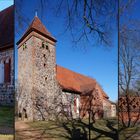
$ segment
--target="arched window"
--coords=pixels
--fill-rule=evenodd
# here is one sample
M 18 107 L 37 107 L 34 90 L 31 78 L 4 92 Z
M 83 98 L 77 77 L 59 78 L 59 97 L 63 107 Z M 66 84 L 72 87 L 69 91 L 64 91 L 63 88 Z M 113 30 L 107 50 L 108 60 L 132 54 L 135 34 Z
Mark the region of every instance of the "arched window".
M 6 83 L 10 83 L 11 79 L 11 59 L 6 59 L 6 60 L 4 64 L 4 82 Z
M 0 84 L 4 83 L 4 62 L 2 60 L 0 63 Z
M 79 106 L 80 104 L 78 96 L 76 99 L 77 112 L 79 115 Z
M 74 109 L 75 113 L 78 113 L 79 115 L 79 99 L 80 98 L 76 97 L 74 99 Z

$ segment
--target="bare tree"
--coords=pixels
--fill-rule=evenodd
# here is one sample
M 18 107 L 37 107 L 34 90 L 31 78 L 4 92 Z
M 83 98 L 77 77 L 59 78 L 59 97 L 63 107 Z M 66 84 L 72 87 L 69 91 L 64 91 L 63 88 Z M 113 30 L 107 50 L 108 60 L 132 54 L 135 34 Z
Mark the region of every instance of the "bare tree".
M 121 99 L 124 100 L 126 108 L 125 109 L 123 108 L 122 104 L 120 104 L 119 108 L 121 112 L 122 121 L 122 124 L 125 126 L 129 127 L 132 123 L 133 119 L 131 114 L 132 114 L 133 111 L 132 108 L 133 103 L 132 96 L 136 96 L 136 94 L 132 94 L 132 91 L 134 91 L 134 86 L 136 82 L 139 78 L 140 74 L 139 67 L 140 66 L 139 63 L 140 54 L 139 49 L 139 43 L 140 43 L 138 38 L 140 37 L 140 33 L 138 29 L 137 31 L 137 27 L 133 20 L 130 25 L 130 22 L 129 25 L 123 24 L 120 29 L 120 38 L 119 57 L 119 94 L 126 97 Z M 125 110 L 127 113 L 128 118 L 128 122 L 127 125 L 123 118 L 123 114 L 122 112 Z M 139 21 L 135 22 L 138 23 L 138 22 Z M 139 119 L 139 114 L 138 117 Z M 121 102 L 121 100 L 119 101 Z M 137 120 L 139 120 L 138 118 Z
M 123 1 L 119 1 L 119 117 L 124 128 L 125 127 L 133 126 L 139 121 L 140 117 L 139 104 L 140 104 L 138 100 L 139 96 L 138 92 L 135 87 L 136 85 L 137 80 L 139 79 L 140 73 L 139 61 L 140 57 L 139 49 L 140 49 L 139 45 L 140 41 L 139 42 L 140 32 L 139 27 L 140 21 L 136 18 L 138 17 L 132 17 L 135 15 L 134 10 L 138 1 L 136 0 L 127 0 L 129 1 L 121 0 Z M 134 113 L 136 117 L 134 118 Z
M 53 2 L 49 0 L 35 0 L 33 4 L 37 3 L 38 4 L 34 6 L 34 11 L 37 10 L 40 14 L 41 12 L 41 19 L 47 12 L 51 12 L 54 13 L 54 16 L 64 17 L 65 27 L 64 32 L 67 31 L 71 32 L 73 43 L 78 43 L 82 41 L 91 42 L 93 45 L 93 42 L 104 44 L 104 46 L 110 46 L 112 38 L 111 34 L 112 28 L 116 27 L 116 23 L 117 19 L 116 20 L 117 10 L 117 1 L 115 0 L 82 0 L 84 1 L 76 0 L 58 0 Z M 22 26 L 23 28 L 24 24 L 29 24 L 29 20 L 28 17 L 24 16 L 23 12 L 24 8 L 23 6 L 26 2 L 22 0 L 20 1 L 16 1 L 16 14 L 17 28 L 17 32 L 19 32 Z

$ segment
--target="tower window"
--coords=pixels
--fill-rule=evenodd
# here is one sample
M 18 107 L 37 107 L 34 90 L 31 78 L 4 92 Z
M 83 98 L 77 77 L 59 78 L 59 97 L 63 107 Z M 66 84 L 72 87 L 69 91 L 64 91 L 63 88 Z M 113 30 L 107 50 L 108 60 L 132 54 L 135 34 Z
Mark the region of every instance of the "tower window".
M 48 45 L 46 45 L 46 49 L 48 50 Z
M 23 50 L 27 48 L 26 42 L 24 45 L 23 43 Z
M 42 41 L 42 48 L 46 48 L 48 50 L 49 49 L 48 44 L 47 42 Z
M 44 42 L 42 42 L 42 48 L 46 47 L 45 46 Z
M 47 77 L 45 77 L 45 81 L 47 82 Z
M 45 62 L 44 64 L 44 68 L 46 66 Z

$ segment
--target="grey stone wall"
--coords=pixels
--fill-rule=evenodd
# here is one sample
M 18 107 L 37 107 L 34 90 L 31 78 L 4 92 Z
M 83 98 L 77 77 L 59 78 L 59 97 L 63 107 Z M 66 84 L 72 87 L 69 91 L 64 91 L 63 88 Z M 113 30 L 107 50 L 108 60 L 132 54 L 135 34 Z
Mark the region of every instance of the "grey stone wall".
M 33 92 L 32 94 L 33 88 L 33 48 L 34 46 L 33 41 L 33 37 L 30 38 L 30 39 L 26 41 L 26 43 L 27 48 L 24 48 L 25 43 L 24 45 L 23 43 L 18 50 L 18 88 L 17 93 L 18 109 L 18 113 L 21 114 L 24 112 L 30 121 L 31 120 L 33 119 Z
M 63 108 L 62 107 L 63 111 L 64 111 L 68 113 L 67 115 L 69 116 L 67 117 L 78 118 L 80 117 L 80 111 L 77 112 L 77 108 L 78 110 L 80 109 L 80 95 L 73 92 L 74 93 L 64 92 L 63 90 L 62 94 L 62 98 Z M 79 103 L 79 108 L 78 108 L 74 105 L 74 100 L 77 99 L 78 97 Z
M 13 51 L 13 49 L 10 49 L 0 52 L 0 62 L 1 64 L 10 59 L 11 61 L 11 71 L 10 73 L 11 79 L 10 83 L 1 83 L 0 86 L 0 105 L 14 105 L 14 92 L 15 94 L 14 89 L 14 65 L 13 56 L 14 58 L 13 54 L 14 56 Z
M 29 38 L 29 36 L 18 46 L 20 46 L 18 50 L 18 84 L 19 82 L 18 91 L 18 112 L 21 114 L 26 114 L 26 117 L 30 120 L 44 120 L 48 119 L 53 118 L 53 114 L 58 110 L 59 110 L 58 105 L 61 101 L 61 90 L 58 85 L 56 79 L 56 71 L 55 50 L 55 44 L 49 40 L 43 37 L 36 33 L 35 33 L 30 36 Z M 42 41 L 47 42 L 47 44 L 43 48 L 42 45 Z M 26 42 L 26 47 L 24 46 L 25 44 Z
M 49 43 L 47 39 L 43 38 L 39 39 L 41 38 L 34 37 L 34 45 L 35 43 L 34 52 L 33 64 L 34 66 L 34 85 L 33 83 L 34 91 L 34 99 L 35 103 L 34 112 L 34 119 L 36 120 L 44 119 L 48 118 L 48 114 L 50 119 L 51 117 L 52 119 L 53 115 L 56 111 L 58 106 L 56 105 L 59 104 L 61 101 L 61 90 L 58 85 L 56 79 L 56 63 L 55 48 L 54 44 Z M 42 48 L 42 43 L 43 39 L 46 44 L 47 41 L 47 44 L 43 47 Z M 43 111 L 44 112 L 46 113 L 43 114 Z M 41 115 L 42 114 L 42 117 Z
M 104 116 L 104 118 L 116 117 L 116 105 L 110 102 L 106 99 L 104 99 L 103 102 Z

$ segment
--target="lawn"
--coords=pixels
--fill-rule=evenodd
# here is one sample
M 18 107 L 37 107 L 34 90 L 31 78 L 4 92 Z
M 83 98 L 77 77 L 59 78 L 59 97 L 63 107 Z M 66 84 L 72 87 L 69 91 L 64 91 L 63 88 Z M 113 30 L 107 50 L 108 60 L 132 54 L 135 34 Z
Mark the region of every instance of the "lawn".
M 28 127 L 21 130 L 21 129 L 16 131 L 16 140 L 21 140 L 25 139 L 27 140 L 34 139 L 36 139 L 34 138 L 43 140 L 47 139 L 52 140 L 88 140 L 89 134 L 89 129 L 88 120 L 80 121 L 73 120 L 73 121 L 66 122 L 46 121 L 28 122 L 24 122 L 27 127 L 28 125 Z M 108 119 L 110 120 L 98 120 L 93 124 L 91 124 L 90 131 L 91 135 L 91 139 L 106 140 L 117 140 L 117 131 L 118 129 L 117 120 L 113 119 Z M 19 124 L 20 126 L 20 122 L 18 122 Z
M 5 107 L 0 107 L 0 126 L 3 127 L 13 127 L 14 121 L 14 108 L 13 107 L 9 107 L 3 106 Z
M 11 140 L 13 139 L 14 127 L 14 107 L 0 106 L 0 140 Z
M 14 140 L 14 136 L 12 135 L 0 135 L 0 140 Z

